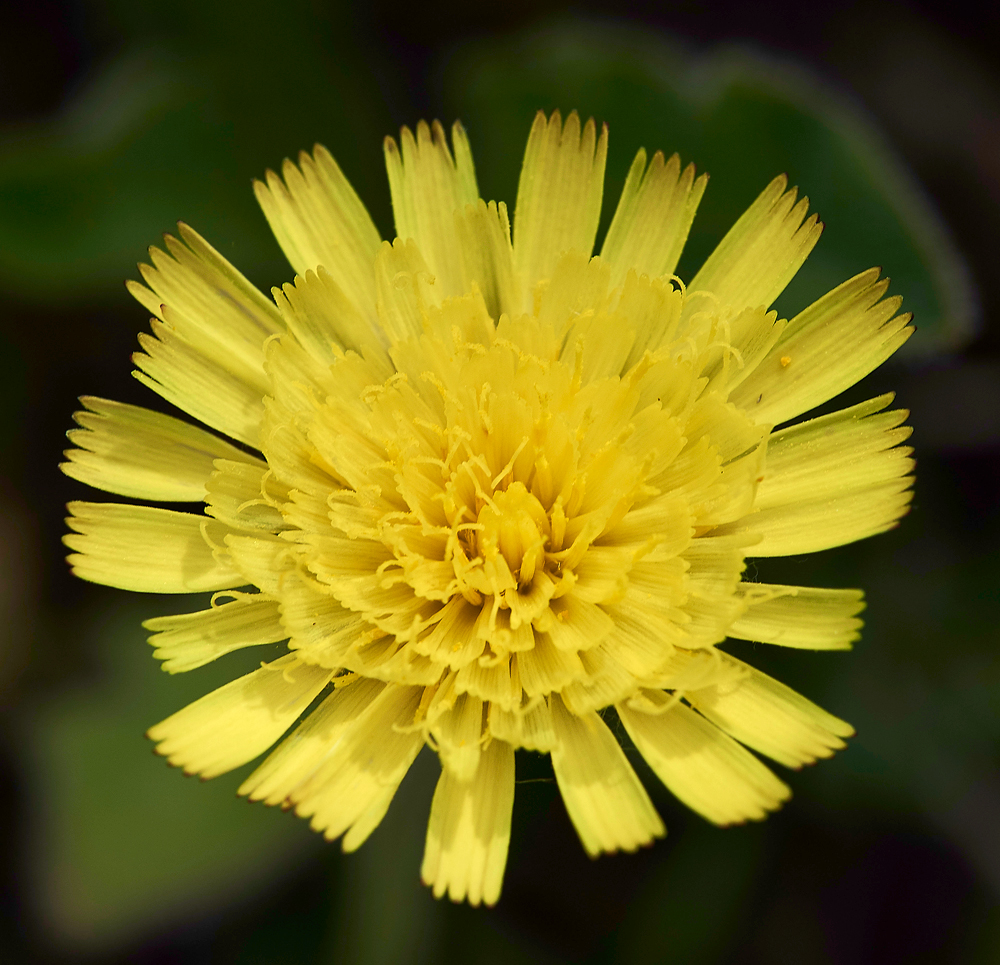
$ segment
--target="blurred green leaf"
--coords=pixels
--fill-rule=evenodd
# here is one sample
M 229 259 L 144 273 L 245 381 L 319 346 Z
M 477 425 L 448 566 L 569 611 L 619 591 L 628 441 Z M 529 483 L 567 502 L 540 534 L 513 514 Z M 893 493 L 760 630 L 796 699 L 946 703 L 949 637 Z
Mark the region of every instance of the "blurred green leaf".
M 34 816 L 29 847 L 33 892 L 38 913 L 56 944 L 72 947 L 107 947 L 177 922 L 207 915 L 278 880 L 307 855 L 325 847 L 321 838 L 309 830 L 307 823 L 235 797 L 241 771 L 203 783 L 169 767 L 143 735 L 148 727 L 264 659 L 273 658 L 272 648 L 257 648 L 243 661 L 228 661 L 173 677 L 160 671 L 140 625 L 142 619 L 169 609 L 171 602 L 120 594 L 110 608 L 78 619 L 85 631 L 81 646 L 100 653 L 103 673 L 99 679 L 47 697 L 33 707 L 24 722 L 28 804 Z M 204 599 L 174 599 L 175 612 L 203 607 Z
M 651 948 L 669 950 L 669 960 L 688 965 L 706 965 L 724 960 L 736 932 L 734 926 L 751 891 L 754 877 L 764 853 L 765 828 L 757 824 L 724 831 L 701 822 L 689 821 L 677 838 L 656 846 L 670 851 L 658 864 L 629 909 L 628 916 L 619 929 L 614 961 L 623 965 L 647 959 Z
M 287 280 L 291 274 L 252 195 L 251 180 L 318 141 L 326 141 L 380 223 L 388 228 L 388 189 L 381 171 L 381 139 L 393 125 L 367 64 L 339 32 L 318 29 L 309 0 L 292 0 L 279 18 L 263 0 L 222 0 L 214 4 L 179 3 L 165 22 L 162 8 L 135 9 L 135 5 L 113 4 L 133 40 L 116 59 L 97 68 L 52 120 L 4 132 L 0 145 L 0 289 L 16 293 L 20 302 L 49 304 L 83 300 L 106 302 L 120 294 L 122 279 L 163 231 L 174 231 L 178 219 L 190 223 L 253 280 L 266 287 Z
M 702 54 L 632 26 L 567 22 L 534 32 L 461 48 L 442 69 L 446 113 L 462 117 L 470 132 L 483 192 L 513 203 L 523 144 L 535 110 L 575 109 L 609 123 L 611 141 L 602 225 L 609 223 L 629 165 L 639 147 L 674 152 L 712 176 L 678 272 L 687 279 L 773 176 L 784 171 L 807 194 L 827 225 L 822 240 L 776 306 L 790 316 L 845 279 L 880 264 L 918 323 L 918 334 L 904 349 L 914 359 L 958 349 L 974 334 L 976 301 L 966 268 L 947 229 L 911 173 L 860 109 L 808 70 L 739 48 L 721 48 Z

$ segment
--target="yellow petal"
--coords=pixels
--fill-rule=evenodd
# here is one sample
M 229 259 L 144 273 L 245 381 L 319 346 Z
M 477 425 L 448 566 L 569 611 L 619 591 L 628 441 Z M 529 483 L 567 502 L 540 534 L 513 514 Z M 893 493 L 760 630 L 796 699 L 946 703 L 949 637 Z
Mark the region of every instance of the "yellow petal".
M 913 461 L 910 447 L 899 445 L 912 431 L 900 425 L 909 416 L 906 410 L 881 412 L 894 396 L 888 394 L 858 405 L 773 433 L 768 449 L 764 478 L 757 491 L 753 513 L 719 532 L 753 532 L 762 536 L 751 552 L 756 556 L 777 556 L 813 552 L 858 540 L 893 527 L 910 503 Z
M 752 754 L 701 715 L 677 701 L 662 714 L 642 713 L 625 702 L 616 706 L 621 720 L 637 748 L 666 787 L 685 804 L 715 824 L 726 825 L 764 818 L 790 796 L 789 788 Z
M 535 621 L 536 628 L 545 631 L 557 649 L 568 652 L 579 652 L 597 646 L 613 629 L 614 623 L 604 610 L 599 606 L 581 599 L 572 593 L 551 602 L 548 616 Z
M 60 465 L 67 475 L 97 488 L 125 496 L 163 501 L 202 501 L 215 458 L 234 459 L 249 463 L 257 461 L 215 436 L 180 420 L 143 408 L 93 397 L 80 398 L 87 410 L 74 413 L 74 419 L 82 428 L 69 431 L 68 438 L 79 448 L 66 451 L 67 462 Z
M 803 198 L 796 204 L 797 188 L 786 192 L 787 178 L 781 175 L 774 179 L 730 230 L 709 257 L 688 286 L 689 298 L 686 315 L 705 308 L 708 299 L 694 296 L 694 292 L 711 292 L 714 303 L 729 307 L 734 314 L 748 308 L 769 307 L 790 281 L 818 241 L 822 228 L 815 214 L 805 220 L 809 199 Z
M 320 266 L 317 270 L 296 277 L 294 284 L 287 283 L 274 291 L 276 303 L 288 328 L 312 359 L 328 367 L 340 358 L 342 351 L 354 351 L 370 359 L 386 361 L 381 331 L 373 324 L 375 312 L 365 314 L 349 299 L 325 267 Z
M 778 320 L 776 312 L 765 312 L 762 307 L 746 309 L 734 318 L 726 322 L 724 340 L 716 342 L 701 358 L 701 375 L 709 380 L 704 391 L 718 390 L 723 395 L 729 394 L 755 371 L 771 352 L 786 326 L 786 321 Z
M 728 636 L 789 647 L 821 650 L 848 649 L 859 636 L 862 621 L 855 616 L 865 607 L 862 590 L 836 589 L 744 583 L 740 588 L 749 609 L 729 627 Z
M 484 640 L 476 636 L 474 628 L 481 609 L 470 604 L 460 595 L 455 595 L 445 605 L 440 618 L 429 633 L 418 640 L 414 646 L 419 652 L 427 655 L 436 663 L 459 669 L 478 659 L 486 645 Z
M 596 712 L 578 717 L 568 712 L 559 696 L 553 695 L 550 704 L 558 745 L 552 752 L 553 769 L 567 810 L 587 853 L 593 857 L 603 852 L 632 851 L 665 834 L 665 829 L 649 798 L 615 738 Z
M 496 904 L 500 895 L 509 842 L 514 790 L 514 748 L 509 744 L 495 739 L 483 751 L 481 761 L 472 779 L 463 782 L 445 766 L 442 771 L 432 803 L 421 873 L 422 882 L 432 887 L 434 896 L 439 898 L 446 893 L 455 902 L 467 900 L 472 906 Z
M 298 571 L 283 573 L 281 584 L 281 613 L 283 625 L 291 639 L 289 646 L 296 651 L 303 660 L 333 669 L 344 667 L 351 648 L 359 643 L 372 628 L 360 615 L 344 608 L 336 598 L 321 591 Z
M 579 117 L 574 110 L 563 125 L 559 111 L 554 111 L 548 120 L 539 111 L 530 132 L 519 181 L 514 222 L 514 265 L 522 284 L 527 310 L 537 281 L 550 277 L 560 256 L 570 249 L 589 255 L 592 251 L 600 215 L 607 144 L 607 126 L 603 127 L 599 138 L 592 118 L 581 128 Z
M 580 315 L 593 311 L 606 302 L 610 277 L 608 266 L 599 258 L 590 258 L 584 250 L 570 249 L 552 258 L 546 285 L 539 286 L 536 296 L 532 301 L 534 314 L 543 333 L 553 332 L 560 343 Z
M 75 532 L 63 537 L 64 543 L 76 552 L 68 557 L 74 573 L 83 579 L 138 592 L 165 593 L 185 593 L 224 589 L 245 584 L 245 580 L 224 555 L 213 551 L 212 545 L 221 546 L 226 532 L 225 528 L 207 517 L 144 506 L 104 503 L 71 502 L 68 507 L 72 515 L 66 522 Z
M 292 491 L 298 491 L 323 501 L 343 484 L 334 475 L 331 468 L 324 464 L 301 426 L 296 424 L 295 414 L 275 398 L 267 398 L 264 421 L 260 431 L 260 445 L 268 464 Z
M 443 297 L 443 287 L 430 271 L 420 251 L 413 240 L 397 239 L 392 245 L 384 243 L 378 253 L 375 264 L 376 270 L 378 317 L 380 325 L 388 337 L 390 343 L 420 335 L 423 330 L 425 312 L 428 306 L 440 304 Z
M 769 355 L 731 395 L 731 399 L 759 423 L 780 424 L 834 397 L 877 368 L 901 346 L 913 332 L 910 313 L 896 315 L 902 300 L 898 297 L 883 299 L 889 279 L 878 281 L 879 269 L 873 268 L 845 282 L 802 311 L 789 322 Z
M 535 642 L 532 648 L 518 655 L 518 664 L 521 682 L 527 697 L 535 697 L 557 692 L 574 680 L 582 678 L 586 672 L 577 652 L 560 650 L 552 642 L 547 634 L 535 634 Z
M 604 644 L 581 653 L 580 658 L 586 672 L 586 677 L 572 682 L 562 691 L 561 696 L 566 707 L 575 715 L 582 716 L 592 711 L 599 710 L 614 704 L 635 692 L 638 681 L 610 651 L 610 646 Z M 669 650 L 660 640 L 661 659 L 664 650 Z
M 683 299 L 682 292 L 667 280 L 638 275 L 635 271 L 629 271 L 624 278 L 621 295 L 616 308 L 621 317 L 628 320 L 629 325 L 635 333 L 630 351 L 623 367 L 624 373 L 637 364 L 647 350 L 654 350 L 671 342 L 679 325 Z
M 460 295 L 466 291 L 462 249 L 454 215 L 477 201 L 479 196 L 468 140 L 460 123 L 456 122 L 451 130 L 455 155 L 453 159 L 441 124 L 436 121 L 430 126 L 422 120 L 417 126 L 416 138 L 407 126 L 401 129 L 401 150 L 392 138 L 385 138 L 385 155 L 397 235 L 402 240 L 413 239 L 446 296 Z
M 342 734 L 319 768 L 291 792 L 289 799 L 301 817 L 311 817 L 311 826 L 331 841 L 358 825 L 360 830 L 344 839 L 343 847 L 348 851 L 359 846 L 377 823 L 424 742 L 421 730 L 411 728 L 423 688 L 388 685 L 368 706 L 364 712 Z
M 288 499 L 288 489 L 276 481 L 271 470 L 262 465 L 227 459 L 216 459 L 214 471 L 207 484 L 206 512 L 231 528 L 237 530 L 261 530 L 271 533 L 287 528 L 278 504 Z
M 241 576 L 236 585 L 252 583 L 264 592 L 280 597 L 286 571 L 295 565 L 295 549 L 288 541 L 269 534 L 244 535 L 230 534 L 225 537 L 225 546 L 233 566 Z
M 737 740 L 787 766 L 795 768 L 829 756 L 846 745 L 841 738 L 854 735 L 853 728 L 779 682 L 731 656 L 720 653 L 722 664 L 739 672 L 739 676 L 728 682 L 705 688 L 687 690 L 683 696 L 702 714 Z
M 849 543 L 893 529 L 907 512 L 913 496 L 911 479 L 898 479 L 893 481 L 840 495 L 834 499 L 799 503 L 764 511 L 752 517 L 751 532 L 765 533 L 762 540 L 753 547 L 754 556 L 785 556 L 817 551 Z
M 223 369 L 216 358 L 209 357 L 169 326 L 154 320 L 152 327 L 156 339 L 140 333 L 139 340 L 144 352 L 133 354 L 133 361 L 140 370 L 134 373 L 137 379 L 167 400 L 201 421 L 233 438 L 255 447 L 259 445 L 259 434 L 263 410 L 263 397 L 267 391 L 266 380 L 262 370 L 260 379 L 250 382 Z
M 489 730 L 492 737 L 502 740 L 516 747 L 548 753 L 557 745 L 548 704 L 543 700 L 529 703 L 526 707 L 505 710 L 494 703 L 489 706 Z
M 629 269 L 653 278 L 673 273 L 685 243 L 698 206 L 708 181 L 707 174 L 695 179 L 693 163 L 686 166 L 682 173 L 679 156 L 674 153 L 666 163 L 662 152 L 656 152 L 647 169 L 645 149 L 640 149 L 630 169 L 613 219 L 602 247 L 601 256 L 612 268 L 612 287 L 620 285 Z
M 484 663 L 482 657 L 459 669 L 456 676 L 456 688 L 459 692 L 468 693 L 490 702 L 498 704 L 502 709 L 510 710 L 520 705 L 523 691 L 521 686 L 517 655 Z
M 252 801 L 264 801 L 268 806 L 283 803 L 296 788 L 314 774 L 337 746 L 341 736 L 365 713 L 374 699 L 381 693 L 385 686 L 382 682 L 353 678 L 348 685 L 339 686 L 323 699 L 254 771 L 241 785 L 237 793 L 248 797 Z
M 508 212 L 505 203 L 478 201 L 455 213 L 459 242 L 463 257 L 466 286 L 470 289 L 473 285 L 478 286 L 492 319 L 497 320 L 505 313 L 512 314 L 520 309 L 522 301 L 520 289 L 515 278 Z
M 268 644 L 286 639 L 288 635 L 281 622 L 278 602 L 261 594 L 233 593 L 233 600 L 203 611 L 155 618 L 145 621 L 142 626 L 154 632 L 148 642 L 155 647 L 154 657 L 163 661 L 162 669 L 170 673 L 184 672 L 204 665 L 225 654 L 241 648 Z
M 328 151 L 320 145 L 316 145 L 312 156 L 303 151 L 299 156 L 299 168 L 287 159 L 282 170 L 284 181 L 271 171 L 267 172 L 266 183 L 254 182 L 255 194 L 278 242 L 296 273 L 301 275 L 322 265 L 358 312 L 374 321 L 375 295 L 373 258 L 382 240 L 364 206 Z
M 146 735 L 157 743 L 156 751 L 189 774 L 199 774 L 205 778 L 217 776 L 245 763 L 262 753 L 284 733 L 326 685 L 332 676 L 330 671 L 300 663 L 294 655 L 287 655 L 206 695 L 150 729 Z
M 481 746 L 484 717 L 484 701 L 467 694 L 459 694 L 456 699 L 454 705 L 436 717 L 431 728 L 431 734 L 437 744 L 442 766 L 461 782 L 471 781 L 481 760 Z
M 171 320 L 181 336 L 195 344 L 202 336 L 221 346 L 220 361 L 237 375 L 260 370 L 263 361 L 262 346 L 268 337 L 283 330 L 281 319 L 275 307 L 265 296 L 191 228 L 182 223 L 178 225 L 181 240 L 165 235 L 166 253 L 154 247 L 149 249 L 152 265 L 141 264 L 139 268 L 145 283 L 129 282 L 128 287 L 133 296 L 158 318 L 167 320 L 166 308 L 172 313 Z

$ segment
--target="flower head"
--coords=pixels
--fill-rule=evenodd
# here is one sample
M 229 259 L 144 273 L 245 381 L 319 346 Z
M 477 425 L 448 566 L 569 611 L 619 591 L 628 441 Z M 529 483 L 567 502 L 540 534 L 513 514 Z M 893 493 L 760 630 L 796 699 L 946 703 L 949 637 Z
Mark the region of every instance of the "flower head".
M 255 186 L 265 214 L 297 275 L 268 300 L 187 225 L 152 254 L 130 291 L 155 317 L 135 357 L 138 379 L 218 434 L 146 409 L 85 397 L 64 470 L 93 486 L 139 500 L 205 502 L 204 515 L 134 504 L 72 503 L 70 563 L 82 578 L 147 593 L 216 592 L 201 612 L 147 621 L 164 670 L 185 672 L 239 648 L 288 640 L 286 654 L 181 710 L 148 732 L 168 761 L 207 778 L 240 766 L 281 742 L 240 787 L 251 799 L 288 806 L 351 851 L 378 825 L 409 766 L 426 742 L 440 755 L 442 770 L 431 810 L 422 875 L 437 895 L 493 904 L 500 893 L 509 837 L 517 747 L 550 754 L 561 795 L 588 854 L 637 848 L 664 833 L 663 825 L 601 711 L 612 707 L 640 753 L 675 796 L 720 826 L 765 817 L 790 791 L 748 748 L 791 768 L 833 754 L 852 728 L 719 647 L 727 636 L 799 648 L 844 649 L 857 637 L 862 592 L 745 582 L 745 558 L 815 552 L 890 529 L 907 507 L 912 466 L 903 411 L 887 411 L 891 395 L 775 430 L 841 392 L 884 361 L 912 331 L 875 269 L 852 278 L 787 322 L 768 309 L 815 245 L 822 227 L 782 176 L 770 183 L 686 286 L 673 273 L 707 180 L 673 158 L 637 156 L 599 256 L 591 258 L 601 206 L 607 132 L 557 114 L 536 117 L 525 152 L 512 234 L 505 205 L 480 201 L 466 133 L 423 124 L 385 147 L 398 239 L 385 243 L 331 156 L 320 146 Z

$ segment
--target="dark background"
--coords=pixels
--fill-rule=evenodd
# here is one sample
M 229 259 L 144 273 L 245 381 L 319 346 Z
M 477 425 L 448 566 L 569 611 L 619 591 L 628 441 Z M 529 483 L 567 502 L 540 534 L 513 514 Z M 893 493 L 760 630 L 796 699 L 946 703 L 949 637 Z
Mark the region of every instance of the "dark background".
M 4 705 L 0 760 L 3 849 L 0 961 L 16 963 L 380 963 L 384 962 L 991 963 L 1000 960 L 1000 649 L 1000 365 L 1000 74 L 997 11 L 957 4 L 834 3 L 426 4 L 175 0 L 172 4 L 38 1 L 0 4 L 0 434 L 0 690 Z M 612 129 L 604 225 L 636 148 L 677 150 L 713 175 L 681 274 L 686 276 L 771 176 L 785 169 L 811 196 L 829 227 L 817 251 L 779 306 L 790 313 L 858 269 L 883 264 L 920 328 L 904 355 L 865 381 L 850 402 L 893 387 L 912 414 L 919 465 L 914 510 L 892 534 L 816 557 L 754 564 L 753 577 L 867 589 L 865 636 L 850 654 L 779 653 L 747 645 L 750 659 L 858 726 L 858 736 L 835 759 L 789 777 L 795 798 L 764 824 L 720 831 L 687 812 L 640 769 L 671 834 L 637 855 L 586 859 L 567 820 L 545 759 L 522 757 L 504 898 L 492 911 L 433 901 L 416 877 L 436 765 L 425 751 L 379 830 L 357 855 L 344 856 L 290 816 L 234 800 L 239 774 L 202 784 L 169 770 L 141 737 L 145 728 L 239 671 L 238 658 L 171 679 L 150 658 L 141 619 L 201 604 L 112 592 L 68 577 L 60 544 L 64 502 L 92 495 L 56 470 L 78 395 L 88 393 L 162 407 L 130 377 L 129 355 L 147 319 L 121 285 L 146 247 L 183 218 L 265 289 L 290 275 L 253 201 L 249 180 L 319 139 L 333 151 L 386 235 L 392 236 L 380 139 L 421 117 L 464 118 L 484 195 L 514 201 L 517 170 L 534 109 L 593 112 Z

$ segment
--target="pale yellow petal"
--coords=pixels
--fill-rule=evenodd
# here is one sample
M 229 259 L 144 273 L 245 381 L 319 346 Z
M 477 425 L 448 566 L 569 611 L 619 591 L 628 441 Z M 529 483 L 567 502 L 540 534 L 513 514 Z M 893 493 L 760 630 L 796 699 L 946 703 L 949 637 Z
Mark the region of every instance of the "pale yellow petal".
M 729 682 L 705 688 L 687 690 L 684 696 L 699 712 L 740 742 L 787 766 L 795 768 L 829 756 L 846 745 L 842 739 L 853 735 L 853 728 L 779 682 L 731 656 L 722 654 L 722 663 L 740 673 Z
M 603 310 L 578 317 L 573 321 L 566 336 L 560 358 L 568 366 L 578 364 L 581 381 L 586 384 L 610 377 L 616 378 L 625 370 L 627 357 L 631 354 L 636 333 L 630 318 L 621 313 L 606 314 Z
M 809 199 L 803 198 L 796 204 L 797 188 L 786 191 L 787 177 L 781 175 L 774 179 L 730 230 L 708 258 L 688 286 L 689 300 L 685 316 L 715 305 L 726 306 L 735 314 L 746 308 L 769 307 L 796 273 L 819 239 L 822 227 L 815 214 L 806 219 Z M 713 297 L 695 297 L 694 292 L 710 292 Z
M 455 215 L 460 247 L 463 256 L 465 285 L 470 289 L 474 283 L 479 289 L 492 319 L 498 320 L 503 313 L 512 314 L 520 309 L 522 301 L 520 289 L 514 274 L 513 255 L 506 204 L 479 200 L 459 211 Z
M 60 465 L 67 475 L 100 489 L 129 497 L 165 501 L 200 501 L 204 498 L 206 482 L 213 471 L 213 460 L 219 457 L 253 464 L 257 461 L 214 435 L 172 417 L 143 408 L 84 395 L 80 400 L 87 409 L 74 413 L 74 419 L 82 428 L 69 431 L 68 438 L 77 448 L 66 451 L 67 462 Z
M 419 346 L 397 347 L 392 355 L 399 371 L 404 371 L 415 381 L 411 384 L 429 410 L 423 415 L 447 418 L 441 408 L 442 399 L 441 390 L 428 379 L 427 372 L 445 374 L 449 367 L 438 355 L 442 346 L 453 346 L 462 342 L 486 347 L 492 345 L 496 331 L 494 322 L 478 284 L 472 282 L 468 294 L 445 299 L 439 306 L 428 306 L 425 317 L 425 330 L 428 340 Z M 435 368 L 431 369 L 410 367 L 420 351 Z M 430 347 L 432 338 L 434 347 Z
M 778 319 L 776 312 L 765 312 L 761 306 L 754 309 L 746 309 L 725 323 L 722 340 L 716 339 L 712 347 L 701 356 L 701 376 L 709 380 L 704 391 L 718 390 L 723 396 L 730 394 L 757 369 L 772 351 L 787 323 Z
M 264 592 L 276 596 L 281 596 L 286 572 L 296 565 L 296 548 L 286 540 L 274 535 L 259 533 L 254 535 L 227 534 L 224 539 L 225 546 L 232 564 L 241 577 L 236 584 L 252 583 Z
M 299 572 L 294 570 L 283 574 L 281 582 L 281 612 L 283 624 L 291 638 L 289 646 L 308 662 L 315 663 L 334 669 L 343 667 L 351 649 L 370 633 L 371 627 L 360 615 L 343 607 L 335 597 L 322 592 Z
M 152 246 L 149 250 L 152 266 L 140 263 L 139 268 L 145 283 L 128 282 L 129 292 L 156 317 L 170 322 L 186 340 L 197 346 L 218 346 L 216 352 L 221 367 L 244 380 L 262 369 L 262 347 L 268 337 L 283 330 L 281 318 L 275 307 L 265 296 L 191 228 L 182 223 L 178 225 L 181 240 L 165 235 L 167 253 Z
M 272 805 L 283 803 L 295 789 L 315 772 L 338 746 L 341 737 L 366 711 L 373 700 L 381 693 L 385 686 L 382 682 L 355 678 L 337 678 L 338 686 L 300 722 L 240 786 L 238 794 L 248 796 L 250 800 Z
M 901 346 L 913 332 L 910 313 L 896 314 L 902 302 L 899 297 L 883 298 L 888 286 L 888 279 L 878 281 L 879 269 L 873 268 L 845 282 L 802 311 L 789 322 L 769 355 L 731 395 L 731 400 L 759 422 L 778 424 L 809 410 L 834 397 L 877 368 Z
M 467 289 L 464 284 L 463 255 L 455 214 L 479 199 L 471 154 L 464 129 L 457 121 L 451 130 L 455 156 L 453 160 L 442 125 L 436 120 L 431 126 L 422 120 L 417 126 L 416 137 L 406 126 L 401 129 L 401 149 L 391 137 L 384 140 L 385 155 L 397 235 L 401 240 L 413 239 L 424 256 L 441 289 L 446 296 L 463 294 Z
M 227 459 L 216 459 L 215 469 L 206 486 L 206 513 L 235 530 L 276 532 L 287 528 L 280 507 L 288 498 L 288 489 L 275 479 L 273 471 L 261 464 Z
M 753 556 L 786 556 L 818 551 L 846 544 L 893 529 L 907 512 L 913 498 L 912 479 L 904 478 L 845 493 L 830 499 L 795 503 L 762 511 L 751 517 L 748 532 L 762 534 L 762 539 L 750 550 Z
M 789 788 L 751 753 L 705 718 L 678 701 L 662 714 L 642 713 L 625 702 L 617 705 L 619 716 L 637 748 L 666 787 L 685 804 L 715 824 L 726 825 L 764 818 L 790 796 Z
M 468 694 L 459 694 L 454 705 L 435 719 L 430 731 L 436 744 L 443 768 L 452 774 L 457 781 L 466 782 L 472 779 L 481 760 L 482 735 L 484 719 L 484 702 L 478 698 Z
M 296 277 L 294 284 L 288 283 L 273 292 L 278 307 L 289 330 L 314 360 L 327 367 L 338 361 L 344 351 L 354 351 L 370 359 L 385 362 L 385 352 L 381 332 L 373 322 L 372 314 L 366 315 L 351 302 L 329 272 L 321 266 L 316 270 Z
M 203 516 L 144 506 L 104 503 L 71 502 L 68 507 L 72 515 L 65 521 L 74 532 L 63 537 L 64 543 L 75 551 L 68 558 L 74 573 L 82 579 L 139 592 L 164 593 L 186 593 L 230 588 L 246 582 L 223 553 L 213 552 L 213 545 L 221 547 L 226 531 L 225 527 Z
M 683 299 L 682 292 L 665 279 L 650 278 L 630 271 L 625 276 L 617 311 L 635 333 L 629 354 L 623 366 L 623 372 L 627 372 L 640 361 L 647 350 L 652 350 L 670 343 L 679 325 Z
M 540 280 L 550 277 L 560 256 L 568 250 L 577 250 L 589 256 L 592 251 L 600 215 L 607 145 L 607 127 L 603 127 L 599 138 L 592 118 L 582 128 L 576 111 L 568 116 L 564 125 L 558 110 L 547 120 L 541 112 L 537 114 L 528 139 L 519 181 L 514 222 L 514 264 L 523 288 L 522 293 L 527 302 L 524 307 L 530 309 L 535 284 Z
M 558 696 L 553 696 L 550 705 L 558 745 L 552 752 L 553 769 L 567 810 L 587 853 L 594 857 L 603 852 L 632 851 L 665 834 L 665 829 L 646 792 L 610 730 L 596 712 L 577 717 L 568 711 Z
M 609 268 L 600 258 L 591 259 L 581 250 L 572 249 L 553 259 L 546 278 L 547 284 L 539 286 L 534 303 L 534 313 L 543 332 L 552 331 L 560 342 L 580 315 L 594 310 L 606 300 L 610 276 Z
M 231 437 L 255 447 L 259 445 L 259 433 L 263 410 L 263 397 L 267 392 L 266 379 L 262 370 L 260 379 L 249 382 L 226 371 L 214 360 L 206 356 L 170 326 L 155 320 L 152 325 L 155 338 L 140 333 L 139 340 L 144 351 L 133 354 L 133 361 L 140 370 L 134 373 L 137 379 L 167 400 L 201 421 Z
M 341 735 L 335 746 L 319 767 L 290 793 L 289 801 L 295 805 L 297 815 L 311 818 L 311 826 L 332 841 L 359 823 L 367 833 L 374 829 L 371 816 L 381 816 L 424 742 L 423 732 L 412 726 L 423 688 L 389 685 L 370 703 L 365 711 Z M 366 835 L 355 834 L 345 838 L 344 847 L 350 850 L 360 845 Z
M 494 739 L 483 751 L 480 764 L 471 780 L 463 782 L 447 768 L 443 769 L 433 797 L 421 873 L 422 882 L 432 887 L 434 896 L 438 899 L 446 893 L 455 903 L 467 900 L 472 905 L 495 905 L 500 895 L 509 842 L 514 791 L 514 749 L 510 744 Z
M 390 343 L 420 335 L 423 331 L 424 313 L 428 306 L 440 304 L 443 297 L 442 286 L 431 273 L 420 251 L 412 240 L 397 239 L 392 245 L 385 242 L 379 250 L 375 263 L 376 271 L 378 315 L 379 322 Z
M 628 699 L 640 710 L 651 713 L 662 713 L 682 696 L 689 692 L 717 686 L 729 686 L 745 676 L 743 665 L 727 660 L 725 654 L 715 647 L 706 647 L 692 651 L 674 647 L 665 658 L 661 658 L 659 670 L 638 682 L 642 690 L 631 695 Z
M 313 444 L 309 441 L 304 428 L 297 424 L 296 414 L 272 397 L 265 400 L 264 422 L 261 427 L 261 450 L 275 473 L 291 490 L 326 497 L 343 484 L 336 479 L 330 467 L 323 465 Z
M 656 151 L 647 169 L 645 149 L 640 149 L 630 169 L 612 222 L 602 246 L 601 256 L 612 268 L 612 286 L 616 287 L 622 283 L 629 269 L 653 278 L 674 273 L 708 179 L 704 174 L 696 179 L 694 165 L 690 164 L 681 171 L 680 157 L 674 153 L 666 163 L 662 152 Z
M 373 798 L 371 802 L 357 818 L 344 834 L 341 843 L 342 850 L 346 853 L 350 853 L 358 849 L 378 826 L 387 812 L 398 785 L 383 788 L 380 793 Z
M 329 152 L 320 145 L 316 145 L 312 156 L 305 152 L 299 154 L 299 168 L 286 158 L 282 170 L 284 181 L 271 171 L 267 172 L 266 183 L 254 182 L 256 196 L 275 236 L 296 273 L 300 275 L 323 266 L 354 307 L 371 321 L 375 316 L 374 257 L 382 240 L 363 204 Z
M 821 650 L 849 649 L 853 641 L 859 638 L 862 621 L 855 616 L 865 607 L 863 590 L 839 589 L 742 583 L 740 589 L 748 608 L 729 628 L 728 635 L 737 638 L 797 648 Z
M 764 477 L 758 488 L 752 514 L 720 531 L 757 533 L 762 537 L 752 550 L 754 556 L 777 556 L 813 552 L 852 542 L 893 527 L 909 505 L 914 462 L 911 447 L 898 445 L 910 435 L 910 428 L 900 425 L 909 416 L 906 410 L 881 412 L 894 398 L 890 394 L 774 433 L 769 442 Z
M 537 697 L 560 691 L 573 681 L 584 677 L 586 672 L 579 655 L 574 651 L 560 650 L 547 634 L 535 633 L 534 638 L 534 646 L 518 655 L 518 665 L 521 683 L 527 697 Z
M 491 736 L 504 741 L 516 747 L 548 753 L 555 747 L 557 743 L 548 704 L 544 699 L 532 702 L 523 708 L 505 709 L 495 704 L 489 704 L 488 724 Z
M 206 695 L 150 729 L 146 735 L 157 743 L 156 751 L 187 773 L 209 778 L 226 772 L 255 758 L 273 744 L 294 722 L 331 679 L 332 673 L 325 669 L 303 664 L 293 655 L 287 655 Z
M 232 600 L 199 612 L 153 618 L 142 623 L 145 628 L 154 632 L 148 642 L 155 647 L 154 657 L 163 661 L 162 669 L 170 673 L 184 672 L 204 665 L 233 650 L 278 642 L 289 637 L 281 622 L 278 601 L 259 594 L 249 594 L 232 591 Z
M 535 628 L 546 632 L 557 649 L 568 652 L 577 652 L 587 650 L 598 645 L 613 629 L 614 623 L 604 610 L 599 606 L 581 599 L 574 594 L 569 594 L 551 602 L 550 608 L 544 616 L 535 621 Z
M 570 711 L 578 716 L 607 707 L 634 693 L 637 683 L 636 678 L 612 655 L 608 646 L 604 644 L 579 654 L 587 675 L 583 679 L 572 682 L 561 693 L 564 704 Z M 661 651 L 665 649 L 661 641 Z
M 498 704 L 502 709 L 510 710 L 521 705 L 522 691 L 517 655 L 510 657 L 485 663 L 481 660 L 475 660 L 458 671 L 456 678 L 456 689 L 462 693 L 468 693 L 490 702 Z

